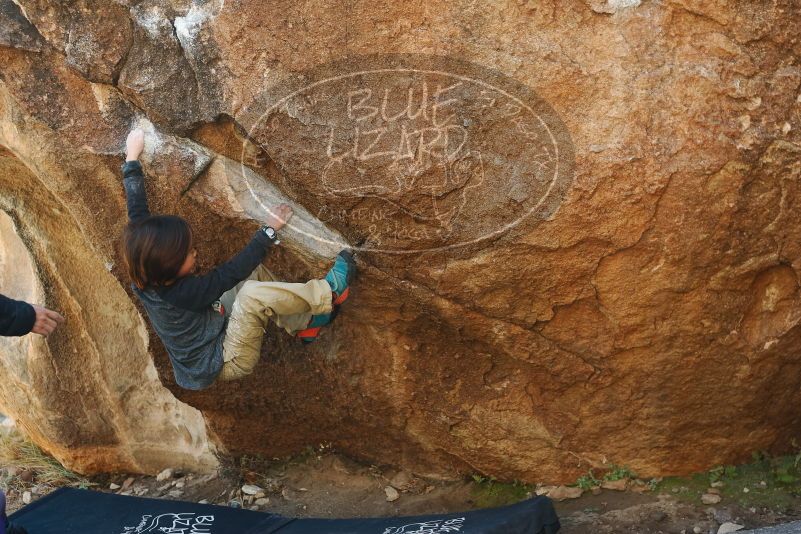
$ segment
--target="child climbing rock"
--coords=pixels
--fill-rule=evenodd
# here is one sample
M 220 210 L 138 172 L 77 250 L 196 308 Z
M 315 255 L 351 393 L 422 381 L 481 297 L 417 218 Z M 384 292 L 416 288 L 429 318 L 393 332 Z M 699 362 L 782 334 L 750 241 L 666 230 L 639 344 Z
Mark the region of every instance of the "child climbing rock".
M 218 380 L 234 380 L 251 374 L 260 356 L 264 330 L 269 320 L 307 342 L 313 341 L 322 327 L 330 323 L 349 294 L 349 285 L 356 271 L 350 251 L 341 251 L 325 278 L 304 283 L 277 282 L 262 263 L 269 249 L 278 243 L 277 233 L 292 216 L 292 209 L 284 204 L 275 208 L 263 227 L 259 229 L 246 247 L 230 260 L 204 275 L 195 274 L 196 251 L 193 245 L 193 234 L 187 222 L 176 215 L 150 215 L 145 192 L 143 171 L 138 159 L 144 147 L 144 133 L 137 129 L 130 133 L 126 142 L 126 161 L 122 167 L 129 219 L 123 238 L 123 254 L 134 292 L 139 297 L 157 333 L 167 349 L 178 385 L 191 390 L 204 389 Z

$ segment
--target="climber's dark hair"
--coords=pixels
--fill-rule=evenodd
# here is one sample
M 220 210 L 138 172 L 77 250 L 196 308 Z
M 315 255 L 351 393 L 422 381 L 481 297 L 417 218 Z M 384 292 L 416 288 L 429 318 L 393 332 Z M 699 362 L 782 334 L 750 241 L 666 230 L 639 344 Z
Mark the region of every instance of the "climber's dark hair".
M 133 223 L 129 223 L 124 232 L 122 254 L 129 274 L 134 284 L 141 289 L 151 286 L 163 286 L 175 280 L 185 260 L 190 252 L 192 244 L 192 232 L 187 222 L 181 217 L 170 215 L 157 215 Z

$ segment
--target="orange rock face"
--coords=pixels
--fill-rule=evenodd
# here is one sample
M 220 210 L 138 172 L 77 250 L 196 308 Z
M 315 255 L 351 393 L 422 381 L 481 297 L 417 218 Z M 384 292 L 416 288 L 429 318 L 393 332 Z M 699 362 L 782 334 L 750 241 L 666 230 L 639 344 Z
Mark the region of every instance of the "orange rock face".
M 135 307 L 115 245 L 126 220 L 119 170 L 125 133 L 134 125 L 146 129 L 145 166 L 152 210 L 182 214 L 194 227 L 205 269 L 237 252 L 274 202 L 291 201 L 299 214 L 270 259 L 275 272 L 291 282 L 322 275 L 339 247 L 354 247 L 362 273 L 346 310 L 316 344 L 307 347 L 271 329 L 256 374 L 241 382 L 189 393 L 176 387 L 164 349 L 153 333 L 135 349 L 153 358 L 162 385 L 148 385 L 186 418 L 199 409 L 209 432 L 190 422 L 195 457 L 216 445 L 230 452 L 279 456 L 326 442 L 352 456 L 441 477 L 477 472 L 503 478 L 564 484 L 589 468 L 611 462 L 649 476 L 685 473 L 748 458 L 753 450 L 787 451 L 800 435 L 801 331 L 799 178 L 801 155 L 801 24 L 796 3 L 589 0 L 585 2 L 374 3 L 271 6 L 250 0 L 108 2 L 83 0 L 56 8 L 45 2 L 0 0 L 0 141 L 8 164 L 0 168 L 0 205 L 25 233 L 38 220 L 65 221 L 35 225 L 41 240 L 80 239 L 87 262 L 62 262 L 59 249 L 29 245 L 44 288 L 57 279 L 99 276 L 89 260 L 108 267 L 103 288 L 113 307 L 72 290 L 82 314 L 100 325 L 123 308 L 132 324 Z M 22 411 L 18 389 L 5 387 L 0 396 L 43 446 L 84 471 L 130 468 L 116 452 L 87 465 L 73 451 L 90 442 L 113 452 L 125 449 L 131 434 L 92 426 L 73 434 L 55 400 Z M 131 379 L 137 368 L 105 365 L 133 343 L 123 328 L 115 339 L 79 354 L 95 366 L 54 368 L 46 363 L 63 357 L 61 346 L 34 344 L 26 363 L 5 369 L 15 377 L 35 369 L 42 379 L 25 394 L 37 398 L 65 379 L 90 385 L 61 394 L 69 401 Z M 108 401 L 102 412 L 120 422 L 140 417 L 128 404 Z M 105 335 L 91 324 L 68 320 L 69 335 L 89 341 Z M 148 471 L 177 460 L 162 450 L 134 469 Z M 43 292 L 50 306 L 65 308 L 63 291 Z M 47 202 L 27 201 L 47 190 Z

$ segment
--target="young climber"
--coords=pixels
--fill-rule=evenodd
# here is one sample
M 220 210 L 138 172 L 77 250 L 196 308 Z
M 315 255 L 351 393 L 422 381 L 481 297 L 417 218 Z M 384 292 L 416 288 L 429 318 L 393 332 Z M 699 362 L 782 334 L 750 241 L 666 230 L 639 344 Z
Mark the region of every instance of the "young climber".
M 196 251 L 193 244 L 193 234 L 185 219 L 170 215 L 151 215 L 147 205 L 142 168 L 138 160 L 144 146 L 144 133 L 137 129 L 130 133 L 126 142 L 126 161 L 122 167 L 129 219 L 123 238 L 123 255 L 135 294 L 139 297 L 154 328 L 167 349 L 178 385 L 191 390 L 205 389 L 216 381 L 237 379 L 252 373 L 260 355 L 264 329 L 270 319 L 280 327 L 308 342 L 315 338 L 321 328 L 332 321 L 339 307 L 348 297 L 350 284 L 356 269 L 350 251 L 340 252 L 325 279 L 299 283 L 277 282 L 262 263 L 270 247 L 278 243 L 276 234 L 293 214 L 291 208 L 283 204 L 278 206 L 244 249 L 230 260 L 204 275 L 195 275 Z

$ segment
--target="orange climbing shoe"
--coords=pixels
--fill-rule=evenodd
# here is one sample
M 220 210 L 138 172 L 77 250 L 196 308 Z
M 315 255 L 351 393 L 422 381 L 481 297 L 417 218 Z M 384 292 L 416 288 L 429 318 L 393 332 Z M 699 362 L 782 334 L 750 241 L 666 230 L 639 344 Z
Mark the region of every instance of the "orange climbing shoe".
M 338 255 L 333 266 L 325 278 L 332 290 L 332 312 L 325 314 L 313 315 L 307 328 L 295 334 L 305 343 L 311 343 L 317 338 L 322 327 L 331 323 L 339 312 L 339 306 L 348 299 L 350 291 L 350 285 L 356 274 L 357 268 L 351 251 L 343 250 Z

